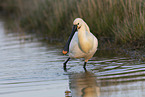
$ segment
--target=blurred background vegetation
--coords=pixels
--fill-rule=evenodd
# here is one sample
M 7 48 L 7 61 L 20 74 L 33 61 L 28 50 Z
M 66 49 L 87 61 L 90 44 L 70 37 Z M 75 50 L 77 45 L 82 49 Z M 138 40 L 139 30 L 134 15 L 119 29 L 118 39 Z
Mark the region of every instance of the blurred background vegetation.
M 71 32 L 72 24 L 74 19 L 78 17 L 83 18 L 89 26 L 91 31 L 99 40 L 99 46 L 103 48 L 105 43 L 106 47 L 114 47 L 114 45 L 120 47 L 140 48 L 144 48 L 145 44 L 145 0 L 0 0 L 0 9 L 4 16 L 5 15 L 6 15 L 11 18 L 17 20 L 17 22 L 20 26 L 23 29 L 27 32 L 33 32 L 44 37 L 49 40 L 50 39 L 55 39 L 59 41 L 64 42 L 68 39 L 68 37 Z

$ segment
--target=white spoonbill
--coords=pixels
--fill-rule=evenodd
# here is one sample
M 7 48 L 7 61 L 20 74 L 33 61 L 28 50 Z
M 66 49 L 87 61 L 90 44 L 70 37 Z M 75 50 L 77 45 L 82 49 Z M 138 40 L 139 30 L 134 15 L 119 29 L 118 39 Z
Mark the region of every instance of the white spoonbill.
M 86 64 L 90 58 L 94 55 L 97 49 L 98 45 L 98 41 L 96 37 L 91 33 L 89 28 L 87 24 L 83 21 L 84 20 L 80 18 L 76 18 L 73 23 L 73 26 L 71 34 L 69 37 L 69 38 L 64 48 L 63 53 L 63 54 L 67 54 L 69 50 L 69 57 L 64 63 L 64 69 L 66 69 L 66 65 L 70 58 L 83 58 L 85 59 L 84 66 L 83 66 L 85 70 Z

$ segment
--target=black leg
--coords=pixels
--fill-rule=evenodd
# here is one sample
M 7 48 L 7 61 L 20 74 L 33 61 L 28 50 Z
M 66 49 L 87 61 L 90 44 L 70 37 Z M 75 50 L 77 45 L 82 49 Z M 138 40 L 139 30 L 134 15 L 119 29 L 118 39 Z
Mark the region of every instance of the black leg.
M 86 69 L 86 63 L 88 62 L 84 62 L 84 64 L 83 68 Z
M 63 64 L 64 69 L 66 69 L 66 65 L 67 63 L 70 59 L 70 56 Z

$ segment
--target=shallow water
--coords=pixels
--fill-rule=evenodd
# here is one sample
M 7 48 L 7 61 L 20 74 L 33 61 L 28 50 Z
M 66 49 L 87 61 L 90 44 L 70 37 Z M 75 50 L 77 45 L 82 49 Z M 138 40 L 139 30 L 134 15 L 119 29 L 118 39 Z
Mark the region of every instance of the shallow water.
M 62 65 L 64 61 L 68 57 L 61 54 L 62 48 L 58 46 L 50 45 L 37 41 L 33 36 L 29 35 L 14 33 L 6 33 L 4 28 L 4 24 L 1 20 L 0 25 L 0 55 L 1 53 L 0 60 L 0 97 L 65 97 L 65 95 L 69 95 L 73 97 L 145 97 L 145 63 L 140 63 L 135 60 L 125 57 L 115 56 L 105 57 L 94 57 L 88 62 L 87 67 L 87 72 L 83 68 L 83 59 L 74 59 L 69 62 L 67 66 L 67 72 L 64 71 Z M 72 92 L 67 94 L 66 92 Z

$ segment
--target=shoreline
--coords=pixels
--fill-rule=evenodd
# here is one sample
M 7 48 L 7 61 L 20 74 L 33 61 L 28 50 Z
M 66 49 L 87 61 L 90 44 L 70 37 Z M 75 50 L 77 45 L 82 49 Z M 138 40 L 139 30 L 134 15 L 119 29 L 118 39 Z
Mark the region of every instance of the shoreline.
M 141 46 L 137 47 L 129 45 L 126 48 L 126 45 L 122 46 L 121 45 L 111 44 L 111 42 L 109 40 L 110 39 L 109 37 L 108 40 L 106 40 L 105 40 L 101 38 L 102 39 L 98 39 L 99 41 L 99 45 L 98 50 L 101 51 L 99 50 L 114 52 L 111 54 L 114 54 L 118 56 L 123 56 L 127 57 L 126 56 L 131 58 L 132 59 L 136 59 L 140 62 L 145 62 L 145 52 L 142 51 L 145 51 L 145 50 L 144 46 Z M 30 32 L 30 31 L 28 32 L 24 29 L 17 25 L 17 26 L 14 24 L 15 25 L 11 24 L 13 25 L 6 25 L 6 29 L 15 30 L 12 32 L 21 33 L 19 32 L 21 29 L 22 33 L 27 34 L 31 34 L 35 35 L 36 39 L 39 41 L 44 42 L 48 44 L 54 45 L 55 44 L 60 45 L 62 46 L 62 50 L 63 48 L 64 47 L 62 45 L 66 43 L 65 42 L 68 40 L 64 40 L 61 38 L 55 38 L 45 37 L 45 35 L 38 33 Z M 5 23 L 7 24 L 7 21 Z M 9 21 L 12 22 L 14 21 Z M 5 21 L 5 19 L 3 20 Z M 10 24 L 12 23 L 10 23 L 8 22 Z M 106 39 L 107 39 L 107 38 L 104 38 Z M 96 55 L 97 57 L 97 54 Z

